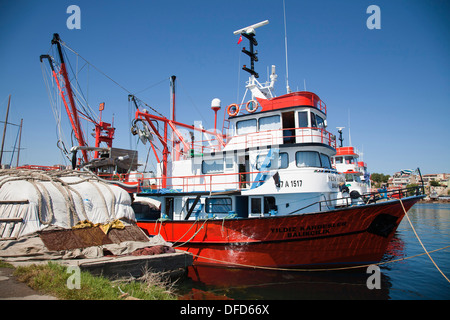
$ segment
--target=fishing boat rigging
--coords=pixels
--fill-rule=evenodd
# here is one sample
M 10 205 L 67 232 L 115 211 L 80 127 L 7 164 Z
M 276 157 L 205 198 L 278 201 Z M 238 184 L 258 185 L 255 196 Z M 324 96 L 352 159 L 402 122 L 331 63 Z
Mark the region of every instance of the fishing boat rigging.
M 73 168 L 78 167 L 85 167 L 98 172 L 128 172 L 131 170 L 136 170 L 137 164 L 137 151 L 131 150 L 113 148 L 113 143 L 115 131 L 113 124 L 102 120 L 102 113 L 105 107 L 105 102 L 99 103 L 99 118 L 91 111 L 87 102 L 85 107 L 81 100 L 85 100 L 83 94 L 76 95 L 75 92 L 82 92 L 77 81 L 77 76 L 72 77 L 76 83 L 74 87 L 70 79 L 68 71 L 66 56 L 59 34 L 55 33 L 52 38 L 51 45 L 56 47 L 57 59 L 48 54 L 41 55 L 40 60 L 42 65 L 46 59 L 51 70 L 51 78 L 56 84 L 57 91 L 65 110 L 76 140 L 71 149 L 72 155 L 70 158 Z M 94 125 L 93 134 L 95 140 L 93 145 L 89 145 L 86 133 L 83 131 L 81 120 L 85 120 Z M 57 145 L 69 157 L 66 146 L 60 136 Z M 55 110 L 55 117 L 59 126 L 61 119 Z M 81 157 L 77 157 L 77 151 L 81 151 Z M 52 97 L 50 91 L 48 96 Z

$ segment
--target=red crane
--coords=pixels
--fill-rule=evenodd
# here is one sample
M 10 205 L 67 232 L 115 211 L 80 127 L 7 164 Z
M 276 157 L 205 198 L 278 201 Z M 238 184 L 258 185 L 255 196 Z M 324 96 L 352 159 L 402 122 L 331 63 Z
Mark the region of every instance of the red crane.
M 95 126 L 95 147 L 98 148 L 101 142 L 105 142 L 111 149 L 115 130 L 110 123 L 96 120 L 80 111 L 76 106 L 73 92 L 67 70 L 61 45 L 61 41 L 59 35 L 55 33 L 51 42 L 53 46 L 56 45 L 60 62 L 59 66 L 57 65 L 52 57 L 48 55 L 41 55 L 40 58 L 41 63 L 44 59 L 48 59 L 52 71 L 52 75 L 57 85 L 58 89 L 77 141 L 82 153 L 83 161 L 86 163 L 91 160 L 86 149 L 89 147 L 82 130 L 80 120 L 80 116 L 92 122 Z M 104 107 L 104 102 L 100 106 L 100 111 L 102 111 Z M 98 157 L 98 151 L 95 151 L 94 159 Z

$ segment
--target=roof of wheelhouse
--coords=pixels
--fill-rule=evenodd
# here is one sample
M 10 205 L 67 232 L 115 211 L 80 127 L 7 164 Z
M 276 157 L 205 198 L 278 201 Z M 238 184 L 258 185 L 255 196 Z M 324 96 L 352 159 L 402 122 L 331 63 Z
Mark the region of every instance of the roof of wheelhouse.
M 308 106 L 315 107 L 326 115 L 326 104 L 315 93 L 306 91 L 302 91 L 300 92 L 294 92 L 270 99 L 264 99 L 256 98 L 260 105 L 261 105 L 262 111 L 268 111 L 287 108 L 297 106 Z
M 236 115 L 230 115 L 229 119 L 238 117 L 252 114 L 256 114 L 264 112 L 280 110 L 285 109 L 296 107 L 311 107 L 316 109 L 326 115 L 326 104 L 320 99 L 318 95 L 312 92 L 304 91 L 299 92 L 294 92 L 290 93 L 277 97 L 269 99 L 255 98 L 259 105 L 255 112 L 249 113 L 250 112 L 245 113 L 245 108 L 241 108 L 241 111 Z

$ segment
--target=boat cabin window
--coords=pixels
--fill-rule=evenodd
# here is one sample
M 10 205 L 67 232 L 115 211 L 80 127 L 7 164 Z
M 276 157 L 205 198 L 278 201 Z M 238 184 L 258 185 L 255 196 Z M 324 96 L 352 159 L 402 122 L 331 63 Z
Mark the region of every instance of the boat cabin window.
M 185 205 L 185 211 L 187 214 L 189 210 L 195 201 L 197 199 L 193 198 L 190 198 L 186 200 Z M 201 201 L 198 201 L 192 212 L 195 213 L 203 208 L 202 207 Z
M 281 169 L 283 169 L 288 168 L 289 164 L 289 157 L 288 153 L 280 153 L 279 156 L 278 168 Z
M 345 163 L 347 164 L 351 164 L 355 163 L 355 159 L 351 156 L 346 156 L 345 159 Z
M 297 152 L 296 153 L 296 163 L 298 167 L 321 167 L 319 153 L 314 151 L 299 151 Z
M 214 160 L 203 160 L 202 163 L 202 173 L 204 174 L 219 173 L 223 173 L 224 169 L 224 163 L 223 159 L 218 159 Z
M 298 127 L 300 128 L 304 128 L 308 127 L 308 120 L 307 111 L 301 111 L 303 112 L 298 112 L 298 123 L 299 123 Z
M 276 202 L 274 197 L 251 197 L 250 200 L 250 213 L 253 214 L 270 213 L 270 210 L 277 210 Z
M 327 168 L 331 169 L 332 168 L 331 164 L 330 159 L 327 155 L 321 153 L 320 156 L 321 164 L 323 168 Z
M 269 213 L 271 209 L 272 210 L 277 210 L 276 202 L 275 201 L 275 197 L 264 197 L 264 213 Z
M 234 158 L 232 157 L 225 157 L 225 170 L 230 171 L 228 170 L 233 170 L 234 166 Z
M 345 174 L 345 178 L 346 182 L 359 182 L 360 184 L 361 180 L 359 176 L 360 175 L 354 174 L 347 174 L 349 173 Z
M 253 133 L 257 131 L 257 120 L 255 119 L 250 119 L 246 120 L 238 121 L 236 124 L 237 134 L 240 135 L 244 134 Z
M 277 130 L 281 129 L 281 126 L 280 115 L 275 115 L 273 116 L 261 117 L 258 122 L 259 130 L 260 131 Z
M 206 200 L 206 204 L 205 208 L 207 213 L 227 213 L 232 210 L 232 202 L 231 198 L 207 198 Z
M 296 163 L 298 167 L 321 167 L 330 169 L 332 168 L 329 156 L 325 154 L 320 153 L 313 151 L 299 151 L 297 152 L 296 153 Z
M 343 162 L 343 158 L 341 157 L 335 157 L 335 163 L 338 164 L 342 164 Z
M 310 124 L 311 124 L 310 126 L 314 128 L 317 128 L 316 116 L 315 113 L 311 112 L 310 113 Z
M 266 169 L 284 169 L 288 168 L 289 164 L 289 158 L 288 153 L 279 153 L 277 166 L 271 161 L 270 160 L 269 164 Z M 262 165 L 267 155 L 258 155 L 256 161 L 256 168 L 257 170 L 261 170 Z
M 262 200 L 259 196 L 258 198 L 251 198 L 251 213 L 254 214 L 259 214 L 261 213 L 262 205 Z
M 325 123 L 323 118 L 317 115 L 316 114 L 316 118 L 317 128 L 324 129 L 325 129 Z

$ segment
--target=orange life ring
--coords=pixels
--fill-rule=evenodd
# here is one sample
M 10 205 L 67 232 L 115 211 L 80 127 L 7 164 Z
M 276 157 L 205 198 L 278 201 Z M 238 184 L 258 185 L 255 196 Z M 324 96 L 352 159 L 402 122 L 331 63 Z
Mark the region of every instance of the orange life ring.
M 247 112 L 252 113 L 256 111 L 258 107 L 257 101 L 253 100 L 249 100 L 246 104 L 246 108 Z M 253 110 L 252 108 L 251 110 L 249 107 L 252 103 L 254 106 Z
M 236 116 L 239 112 L 239 106 L 236 104 L 232 104 L 227 107 L 227 112 L 229 116 Z

